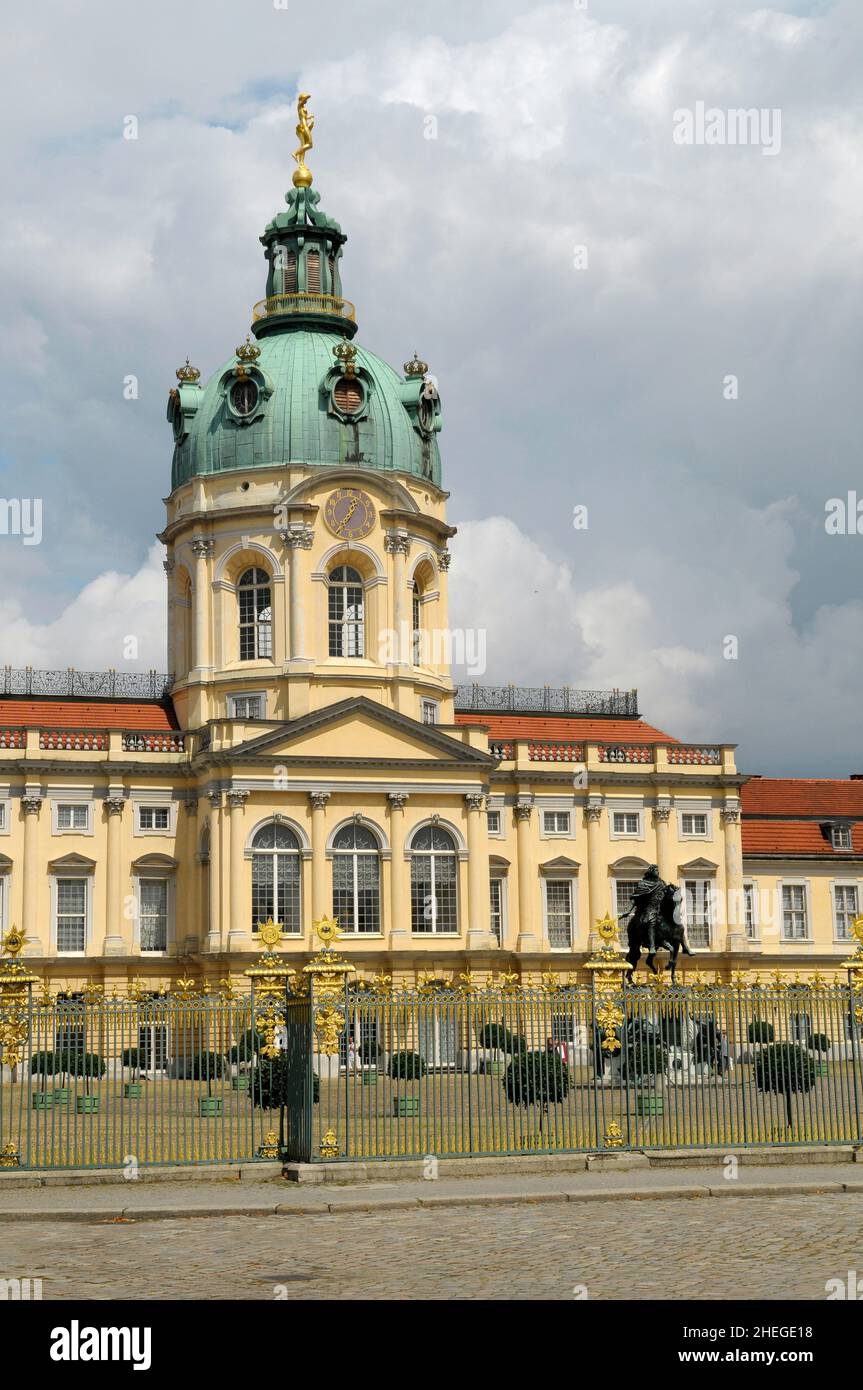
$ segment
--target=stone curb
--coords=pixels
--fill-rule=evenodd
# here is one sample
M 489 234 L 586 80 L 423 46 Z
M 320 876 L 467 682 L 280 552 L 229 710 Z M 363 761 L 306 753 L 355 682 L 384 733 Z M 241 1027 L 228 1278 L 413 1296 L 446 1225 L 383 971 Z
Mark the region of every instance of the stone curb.
M 312 1216 L 491 1206 L 532 1205 L 626 1200 L 651 1201 L 724 1197 L 754 1198 L 863 1193 L 863 1181 L 814 1181 L 793 1183 L 749 1184 L 726 1182 L 722 1187 L 698 1184 L 650 1188 L 562 1190 L 556 1191 L 430 1195 L 426 1197 L 347 1198 L 315 1203 L 255 1203 L 215 1204 L 203 1207 L 165 1206 L 95 1210 L 60 1208 L 18 1211 L 0 1211 L 0 1224 L 47 1222 L 84 1222 L 92 1224 L 133 1224 L 137 1222 L 237 1216 L 258 1217 L 292 1215 Z

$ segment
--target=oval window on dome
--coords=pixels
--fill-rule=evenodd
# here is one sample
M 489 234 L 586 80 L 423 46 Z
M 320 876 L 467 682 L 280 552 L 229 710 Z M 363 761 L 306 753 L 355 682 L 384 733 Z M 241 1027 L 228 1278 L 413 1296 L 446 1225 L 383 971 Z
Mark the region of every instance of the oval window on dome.
M 342 377 L 336 384 L 333 395 L 336 406 L 343 414 L 349 415 L 357 413 L 362 407 L 364 400 L 364 393 L 362 385 L 356 378 Z
M 255 383 L 249 379 L 243 379 L 235 382 L 232 388 L 230 397 L 233 408 L 240 416 L 247 416 L 254 410 L 258 400 L 258 389 Z

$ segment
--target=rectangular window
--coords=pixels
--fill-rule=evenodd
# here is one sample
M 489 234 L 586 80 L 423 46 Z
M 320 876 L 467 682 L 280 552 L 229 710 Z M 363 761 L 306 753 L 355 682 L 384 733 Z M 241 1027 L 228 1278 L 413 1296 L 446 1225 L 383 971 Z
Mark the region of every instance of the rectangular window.
M 57 829 L 62 830 L 87 830 L 89 825 L 89 808 L 87 804 L 68 803 L 57 805 Z
M 748 883 L 743 885 L 744 897 L 745 929 L 746 938 L 753 940 L 757 938 L 758 923 L 757 918 L 757 897 L 755 884 Z
M 140 883 L 140 947 L 142 952 L 163 952 L 167 950 L 168 921 L 168 884 L 166 879 L 142 879 Z
M 832 827 L 831 834 L 832 845 L 834 849 L 841 850 L 852 850 L 852 838 L 851 827 L 847 825 L 836 825 Z
M 437 702 L 430 700 L 422 700 L 422 720 L 424 724 L 430 725 L 438 723 L 438 707 Z
M 490 913 L 491 933 L 498 947 L 503 944 L 504 928 L 503 916 L 504 912 L 504 883 L 501 878 L 493 877 L 490 881 Z
M 570 880 L 547 880 L 546 885 L 546 913 L 549 944 L 552 948 L 565 949 L 572 949 L 572 885 Z
M 681 813 L 681 834 L 702 837 L 707 835 L 708 825 L 708 819 L 705 813 Z
M 685 881 L 685 901 L 686 933 L 689 944 L 696 948 L 709 948 L 711 943 L 712 905 L 712 883 L 705 879 Z
M 138 810 L 138 817 L 139 829 L 143 830 L 166 831 L 170 830 L 170 806 L 140 806 Z
M 786 941 L 803 940 L 807 938 L 808 927 L 807 920 L 806 890 L 804 885 L 782 885 L 782 906 L 783 910 L 782 939 Z
M 640 814 L 636 812 L 613 812 L 613 831 L 614 835 L 631 836 L 638 836 L 640 831 Z
M 86 945 L 87 882 L 84 878 L 57 879 L 56 890 L 56 931 L 57 949 L 59 953 L 83 953 Z
M 499 810 L 489 810 L 487 813 L 487 830 L 489 835 L 499 835 L 501 832 L 501 814 Z
M 618 920 L 625 914 L 629 912 L 633 902 L 633 894 L 640 880 L 634 879 L 620 879 L 615 882 L 616 913 Z
M 570 831 L 570 813 L 566 811 L 543 811 L 543 830 L 545 835 L 568 835 Z
M 836 940 L 849 940 L 853 937 L 852 925 L 854 920 L 858 915 L 858 891 L 856 885 L 835 885 L 833 890 L 834 910 L 834 932 Z
M 236 696 L 232 698 L 232 717 L 236 719 L 249 720 L 256 720 L 264 718 L 264 704 L 263 697 L 259 695 L 248 695 L 246 696 Z
M 5 830 L 6 826 L 6 802 L 0 802 L 0 830 Z

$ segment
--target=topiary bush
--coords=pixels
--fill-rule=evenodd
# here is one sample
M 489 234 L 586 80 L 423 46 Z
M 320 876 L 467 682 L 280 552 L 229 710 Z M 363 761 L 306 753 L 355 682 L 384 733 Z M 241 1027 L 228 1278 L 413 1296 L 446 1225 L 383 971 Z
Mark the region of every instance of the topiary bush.
M 657 1030 L 644 1020 L 635 1020 L 626 1031 L 623 1050 L 623 1061 L 624 1075 L 630 1078 L 656 1076 L 664 1071 L 666 1064 L 666 1051 L 662 1044 L 661 1037 Z
M 564 1100 L 567 1096 L 570 1084 L 569 1072 L 562 1058 L 557 1051 L 551 1048 L 543 1050 L 520 1051 L 515 1054 L 503 1077 L 504 1090 L 508 1101 L 512 1104 L 522 1106 L 539 1105 L 544 1113 L 549 1105 Z
M 390 1059 L 389 1070 L 390 1077 L 394 1079 L 411 1080 L 420 1079 L 427 1074 L 427 1064 L 418 1052 L 405 1050 L 394 1053 Z
M 497 1021 L 489 1021 L 482 1025 L 477 1034 L 479 1046 L 484 1049 L 500 1051 L 509 1054 L 512 1050 L 513 1036 L 509 1029 L 502 1023 Z
M 809 1039 L 809 1048 L 820 1053 L 825 1053 L 829 1051 L 831 1047 L 831 1042 L 827 1035 L 823 1033 L 812 1033 Z
M 274 1059 L 262 1059 L 256 1065 L 252 1073 L 251 1086 L 252 1102 L 256 1107 L 275 1110 L 281 1110 L 288 1105 L 289 1097 L 289 1068 L 287 1054 L 282 1052 Z M 312 1103 L 318 1103 L 320 1095 L 320 1082 L 318 1073 L 312 1072 Z
M 792 1097 L 798 1093 L 805 1093 L 811 1090 L 816 1080 L 816 1067 L 808 1050 L 798 1044 L 784 1042 L 765 1046 L 760 1051 L 755 1060 L 754 1077 L 758 1089 L 763 1093 L 771 1093 L 784 1096 L 788 1127 L 793 1130 L 793 1112 Z
M 773 1025 L 767 1021 L 763 1020 L 757 1020 L 750 1023 L 747 1030 L 747 1038 L 750 1044 L 764 1044 L 773 1043 L 775 1036 L 775 1031 Z
M 30 1067 L 31 1074 L 56 1075 L 61 1072 L 60 1055 L 52 1050 L 36 1052 L 32 1055 Z
M 254 1027 L 250 1027 L 228 1051 L 227 1058 L 230 1063 L 235 1065 L 241 1062 L 251 1062 L 264 1044 L 264 1038 Z

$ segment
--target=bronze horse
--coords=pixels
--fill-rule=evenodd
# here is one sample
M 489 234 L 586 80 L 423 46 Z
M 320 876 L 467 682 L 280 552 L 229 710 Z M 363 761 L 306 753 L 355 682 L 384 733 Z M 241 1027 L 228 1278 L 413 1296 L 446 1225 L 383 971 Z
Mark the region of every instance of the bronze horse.
M 657 951 L 664 948 L 669 952 L 672 982 L 674 981 L 678 955 L 681 950 L 687 955 L 694 954 L 686 941 L 685 923 L 680 921 L 677 909 L 679 892 L 675 885 L 667 883 L 659 876 L 657 866 L 651 865 L 635 890 L 632 907 L 620 918 L 621 923 L 628 918 L 628 951 L 626 956 L 630 969 L 627 979 L 631 983 L 643 950 L 647 951 L 647 966 L 655 974 L 661 973 L 655 963 Z

